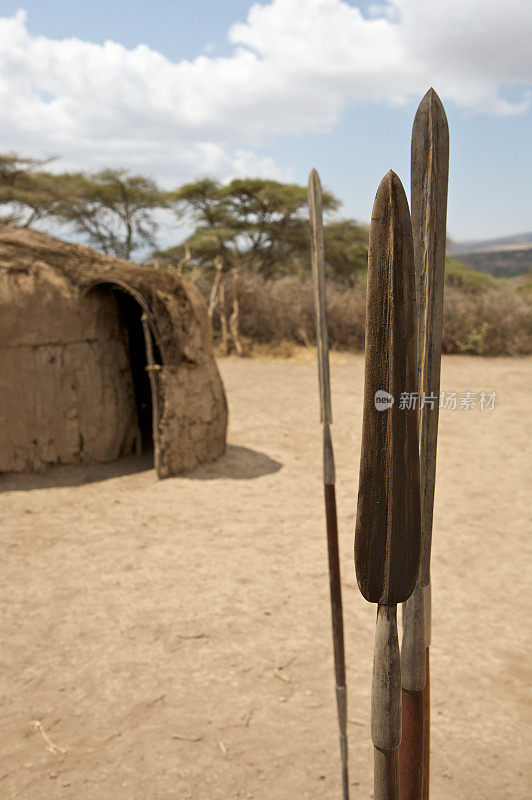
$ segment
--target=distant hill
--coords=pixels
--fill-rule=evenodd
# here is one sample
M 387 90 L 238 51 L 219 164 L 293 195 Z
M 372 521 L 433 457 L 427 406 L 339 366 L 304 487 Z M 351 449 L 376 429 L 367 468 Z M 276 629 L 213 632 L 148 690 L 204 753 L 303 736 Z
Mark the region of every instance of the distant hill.
M 532 232 L 488 240 L 459 242 L 448 245 L 447 254 L 480 272 L 487 273 L 497 277 L 511 277 L 532 271 Z
M 452 256 L 468 252 L 485 252 L 513 250 L 523 250 L 532 248 L 532 232 L 486 240 L 473 240 L 453 243 L 448 246 L 447 253 Z

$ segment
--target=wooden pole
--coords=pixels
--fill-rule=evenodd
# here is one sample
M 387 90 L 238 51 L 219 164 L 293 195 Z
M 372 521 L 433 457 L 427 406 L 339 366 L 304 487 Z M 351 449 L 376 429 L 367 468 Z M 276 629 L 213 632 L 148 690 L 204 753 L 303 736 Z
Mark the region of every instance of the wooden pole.
M 154 465 L 156 473 L 159 477 L 160 465 L 159 424 L 158 380 L 158 376 L 157 372 L 160 366 L 155 364 L 153 352 L 152 337 L 146 312 L 142 312 L 141 319 L 144 333 L 148 374 L 149 378 L 152 404 L 152 434 L 154 449 Z
M 358 586 L 367 601 L 378 603 L 371 703 L 371 735 L 374 746 L 374 800 L 398 800 L 398 748 L 401 738 L 401 678 L 396 616 L 396 604 L 406 601 L 414 589 L 419 572 L 421 538 L 419 482 L 418 431 L 416 410 L 400 400 L 417 392 L 417 331 L 413 244 L 408 204 L 399 178 L 391 170 L 381 181 L 373 208 L 369 239 L 364 404 L 361 457 L 355 540 L 355 563 Z
M 449 155 L 449 135 L 445 112 L 438 96 L 431 87 L 420 103 L 413 125 L 411 159 L 411 201 L 418 316 L 419 432 L 420 483 L 422 540 L 420 573 L 418 583 L 404 610 L 404 631 L 401 655 L 403 698 L 403 729 L 400 753 L 400 800 L 429 800 L 430 723 L 430 689 L 428 673 L 431 626 L 430 591 L 430 564 L 437 446 L 446 236 L 446 217 Z
M 240 274 L 239 269 L 235 267 L 233 270 L 233 309 L 229 319 L 229 327 L 237 355 L 241 357 L 243 356 L 243 347 L 240 339 L 239 330 L 239 298 L 238 298 Z
M 208 306 L 208 316 L 211 321 L 217 300 L 217 294 L 222 274 L 223 264 L 221 256 L 217 255 L 214 260 L 214 265 L 216 269 L 216 272 L 211 290 Z
M 316 319 L 316 331 L 320 396 L 320 415 L 323 426 L 323 467 L 330 591 L 337 706 L 340 736 L 340 748 L 341 752 L 343 800 L 349 800 L 348 777 L 347 723 L 347 704 L 342 603 L 335 484 L 335 469 L 330 427 L 332 420 L 329 365 L 326 297 L 322 212 L 322 196 L 320 180 L 316 170 L 312 170 L 309 177 L 308 190 L 311 236 L 311 256 L 314 290 L 314 300 Z
M 221 330 L 222 346 L 222 351 L 223 355 L 228 355 L 229 349 L 229 338 L 226 308 L 226 303 L 225 286 L 222 279 L 219 285 L 219 310 Z
M 181 259 L 178 260 L 177 269 L 177 273 L 182 276 L 183 270 L 183 266 L 191 260 L 191 254 L 190 249 L 187 244 L 185 247 L 185 256 Z

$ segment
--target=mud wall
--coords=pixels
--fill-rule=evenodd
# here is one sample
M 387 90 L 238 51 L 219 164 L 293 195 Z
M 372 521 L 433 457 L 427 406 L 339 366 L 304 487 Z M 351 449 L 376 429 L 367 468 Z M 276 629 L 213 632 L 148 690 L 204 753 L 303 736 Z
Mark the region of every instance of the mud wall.
M 159 414 L 159 436 L 160 458 L 159 477 L 166 477 L 190 470 L 198 464 L 215 460 L 225 451 L 227 423 L 227 404 L 222 382 L 213 357 L 199 364 L 192 364 L 185 362 L 178 366 L 169 366 L 157 371 L 158 378 Z
M 96 289 L 87 293 L 71 283 L 66 275 L 39 261 L 20 268 L 0 263 L 0 471 L 39 471 L 52 464 L 108 462 L 138 450 L 141 441 L 128 348 L 127 331 L 121 330 L 114 292 Z M 165 323 L 176 362 L 161 365 L 156 372 L 158 403 L 159 477 L 166 477 L 192 469 L 196 464 L 216 459 L 224 452 L 227 426 L 227 406 L 223 385 L 213 356 L 210 331 L 205 303 L 193 285 L 186 294 L 153 291 L 152 300 L 162 306 L 155 325 Z
M 114 297 L 105 295 L 83 298 L 64 279 L 43 265 L 38 270 L 0 271 L 0 471 L 40 471 L 48 465 L 113 461 L 121 455 L 133 452 L 139 435 L 135 403 L 126 342 L 119 328 Z

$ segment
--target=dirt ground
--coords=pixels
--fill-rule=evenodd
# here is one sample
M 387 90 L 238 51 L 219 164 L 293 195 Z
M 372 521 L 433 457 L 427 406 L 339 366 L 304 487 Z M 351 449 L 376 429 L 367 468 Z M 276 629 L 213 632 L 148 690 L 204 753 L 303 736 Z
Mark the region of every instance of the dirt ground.
M 0 796 L 3 800 L 188 800 L 340 798 L 340 779 L 321 480 L 321 438 L 315 361 L 225 360 L 219 361 L 230 405 L 229 451 L 220 461 L 183 477 L 157 481 L 149 463 L 131 459 L 108 466 L 54 469 L 45 475 L 0 478 L 2 537 L 0 709 L 1 713 Z M 530 359 L 444 358 L 442 390 L 499 392 L 495 410 L 441 410 L 433 553 L 432 744 L 432 799 L 523 800 L 532 795 L 532 781 L 527 762 L 532 748 L 530 678 L 532 650 L 528 605 L 532 552 L 530 529 Z M 372 752 L 368 722 L 375 608 L 360 597 L 354 577 L 352 550 L 361 425 L 363 356 L 336 355 L 332 369 L 334 426 L 348 677 L 350 779 L 352 800 L 372 796 Z M 66 753 L 47 745 L 44 734 Z

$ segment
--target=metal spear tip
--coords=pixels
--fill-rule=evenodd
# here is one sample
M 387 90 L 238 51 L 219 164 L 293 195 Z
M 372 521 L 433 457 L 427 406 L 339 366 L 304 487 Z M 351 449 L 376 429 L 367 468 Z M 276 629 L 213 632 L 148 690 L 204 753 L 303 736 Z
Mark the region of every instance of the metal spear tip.
M 357 581 L 362 595 L 371 602 L 393 604 L 405 601 L 413 590 L 418 575 L 421 540 L 417 409 L 400 404 L 401 396 L 416 396 L 418 386 L 416 301 L 412 231 L 407 200 L 399 177 L 391 169 L 380 182 L 373 208 L 369 240 L 364 403 L 361 457 L 355 543 L 355 561 Z M 376 402 L 383 394 L 389 401 L 383 404 Z

